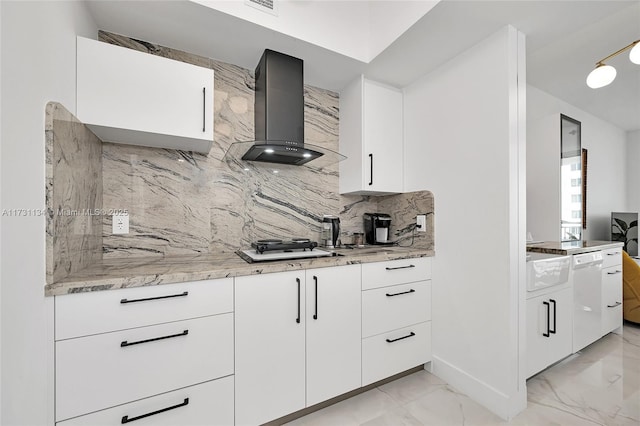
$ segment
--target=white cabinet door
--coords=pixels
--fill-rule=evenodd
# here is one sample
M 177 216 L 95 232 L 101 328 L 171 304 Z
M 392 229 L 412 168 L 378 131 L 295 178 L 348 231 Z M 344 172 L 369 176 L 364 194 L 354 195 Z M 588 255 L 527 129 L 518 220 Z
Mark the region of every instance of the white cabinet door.
M 403 191 L 403 96 L 400 90 L 365 79 L 361 76 L 343 90 L 340 95 L 340 151 L 348 158 L 340 163 L 340 193 L 371 194 L 399 193 Z
M 572 353 L 572 337 L 573 327 L 572 323 L 573 301 L 573 291 L 570 287 L 562 290 L 527 300 L 527 377 L 531 376 Z
M 77 117 L 90 127 L 103 141 L 205 152 L 209 152 L 213 139 L 213 70 L 89 39 L 77 37 Z
M 363 158 L 365 174 L 365 189 L 377 192 L 403 192 L 403 131 L 402 125 L 403 115 L 403 101 L 402 92 L 369 80 L 364 80 L 364 129 L 363 134 L 365 157 Z
M 307 306 L 306 343 L 307 374 L 306 379 L 306 405 L 310 406 L 360 387 L 361 383 L 361 293 L 360 285 L 361 275 L 360 264 L 310 270 L 306 270 L 306 302 Z
M 602 269 L 602 335 L 605 335 L 614 330 L 622 326 L 622 299 L 623 295 L 622 286 L 622 265 Z
M 235 278 L 235 401 L 236 425 L 256 425 L 264 423 L 301 409 L 305 407 L 305 280 L 304 271 L 287 272 L 239 277 Z

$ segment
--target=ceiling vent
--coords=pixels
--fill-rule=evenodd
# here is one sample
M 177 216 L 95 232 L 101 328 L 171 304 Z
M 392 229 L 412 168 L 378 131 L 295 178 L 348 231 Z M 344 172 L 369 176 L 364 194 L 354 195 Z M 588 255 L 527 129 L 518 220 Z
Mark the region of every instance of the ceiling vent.
M 278 7 L 277 0 L 245 0 L 245 4 L 267 13 L 271 14 L 278 17 Z

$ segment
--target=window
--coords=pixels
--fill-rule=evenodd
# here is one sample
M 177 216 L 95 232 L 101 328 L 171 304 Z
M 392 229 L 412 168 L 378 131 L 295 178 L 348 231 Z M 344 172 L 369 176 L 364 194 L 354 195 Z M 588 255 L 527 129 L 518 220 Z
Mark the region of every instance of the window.
M 575 203 L 582 202 L 582 194 L 572 194 L 571 197 L 571 202 Z
M 581 178 L 574 178 L 576 179 L 571 179 L 571 186 L 573 187 L 577 187 L 581 185 Z
M 572 218 L 577 219 L 582 218 L 582 211 L 580 210 L 571 210 Z
M 581 170 L 581 163 L 572 163 L 571 166 L 571 171 L 577 171 Z

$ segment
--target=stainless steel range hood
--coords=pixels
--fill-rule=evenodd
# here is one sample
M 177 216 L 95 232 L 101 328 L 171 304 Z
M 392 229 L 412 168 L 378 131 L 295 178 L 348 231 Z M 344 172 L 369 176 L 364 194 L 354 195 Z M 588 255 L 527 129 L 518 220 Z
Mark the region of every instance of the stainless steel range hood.
M 336 163 L 346 158 L 338 153 L 323 147 L 304 143 L 304 100 L 303 61 L 294 57 L 267 49 L 263 54 L 255 70 L 255 141 L 237 142 L 232 144 L 224 157 L 246 161 L 296 165 L 302 165 L 314 160 L 314 166 L 326 165 Z

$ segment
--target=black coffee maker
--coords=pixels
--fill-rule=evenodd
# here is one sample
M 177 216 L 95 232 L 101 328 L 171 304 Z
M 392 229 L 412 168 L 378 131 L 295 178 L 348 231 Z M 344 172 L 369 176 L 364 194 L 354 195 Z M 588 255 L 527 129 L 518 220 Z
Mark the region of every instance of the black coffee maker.
M 383 213 L 364 213 L 364 226 L 365 240 L 366 244 L 378 245 L 393 244 L 390 240 L 390 232 L 391 216 Z

